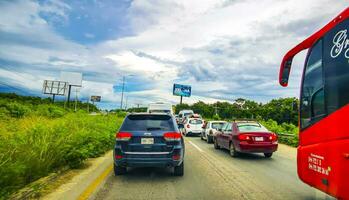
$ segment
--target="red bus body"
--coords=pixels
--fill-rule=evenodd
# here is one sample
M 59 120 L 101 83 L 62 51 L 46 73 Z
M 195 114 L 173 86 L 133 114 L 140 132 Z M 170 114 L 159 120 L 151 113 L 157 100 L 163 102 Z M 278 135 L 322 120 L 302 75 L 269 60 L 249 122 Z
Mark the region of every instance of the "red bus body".
M 287 87 L 293 57 L 300 52 L 309 48 L 308 56 L 304 68 L 300 99 L 301 104 L 300 113 L 300 120 L 299 124 L 300 128 L 299 143 L 297 159 L 298 175 L 302 181 L 324 192 L 340 199 L 349 199 L 349 99 L 343 97 L 348 97 L 343 92 L 349 93 L 349 23 L 349 7 L 333 20 L 317 32 L 290 50 L 283 58 L 280 68 L 279 81 L 282 86 Z M 314 74 L 315 69 L 322 76 L 319 90 L 313 90 L 309 92 L 308 79 L 317 81 Z M 309 64 L 312 60 L 312 54 L 319 57 L 319 63 Z M 342 84 L 336 87 L 335 83 Z M 319 105 L 317 100 L 321 101 Z

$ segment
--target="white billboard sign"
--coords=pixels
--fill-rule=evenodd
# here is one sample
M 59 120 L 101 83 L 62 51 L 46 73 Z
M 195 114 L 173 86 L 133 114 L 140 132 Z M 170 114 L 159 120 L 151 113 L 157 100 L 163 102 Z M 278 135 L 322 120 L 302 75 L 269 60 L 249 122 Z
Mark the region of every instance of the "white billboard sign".
M 60 75 L 60 81 L 64 81 L 69 83 L 69 85 L 74 86 L 81 87 L 82 85 L 82 73 L 74 72 L 70 72 L 62 71 Z

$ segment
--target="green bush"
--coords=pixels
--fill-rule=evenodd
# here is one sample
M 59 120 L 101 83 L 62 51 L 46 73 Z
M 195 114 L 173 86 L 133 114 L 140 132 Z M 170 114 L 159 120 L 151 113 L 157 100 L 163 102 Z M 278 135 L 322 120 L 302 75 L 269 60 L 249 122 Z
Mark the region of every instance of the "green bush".
M 30 112 L 30 108 L 28 106 L 22 105 L 16 102 L 11 102 L 6 105 L 6 109 L 8 110 L 12 117 L 15 117 L 20 118 L 29 113 Z
M 283 123 L 280 125 L 275 121 L 270 119 L 267 121 L 261 121 L 262 124 L 269 130 L 279 135 L 279 142 L 282 143 L 295 147 L 297 147 L 299 138 L 298 135 L 298 127 L 292 124 Z

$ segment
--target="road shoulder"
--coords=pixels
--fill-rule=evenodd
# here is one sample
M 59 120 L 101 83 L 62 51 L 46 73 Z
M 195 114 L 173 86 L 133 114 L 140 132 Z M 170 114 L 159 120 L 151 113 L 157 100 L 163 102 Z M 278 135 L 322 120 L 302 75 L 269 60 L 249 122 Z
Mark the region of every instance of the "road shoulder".
M 86 162 L 89 164 L 89 167 L 82 169 L 79 173 L 66 183 L 62 185 L 49 194 L 48 194 L 41 199 L 48 200 L 54 200 L 77 199 L 87 199 L 92 196 L 93 196 L 95 191 L 98 191 L 99 187 L 104 184 L 104 182 L 110 174 L 110 169 L 112 165 L 112 151 L 110 151 L 98 158 L 90 159 Z M 103 174 L 104 178 L 100 178 Z

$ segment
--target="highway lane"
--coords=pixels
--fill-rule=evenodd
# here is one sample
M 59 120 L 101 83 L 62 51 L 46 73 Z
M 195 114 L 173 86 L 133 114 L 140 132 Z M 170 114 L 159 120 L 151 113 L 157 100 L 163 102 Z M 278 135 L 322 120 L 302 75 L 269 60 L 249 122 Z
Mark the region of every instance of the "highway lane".
M 170 169 L 144 168 L 136 169 L 132 169 L 125 175 L 116 177 L 114 176 L 109 176 L 105 183 L 96 194 L 93 199 L 160 199 L 308 199 L 325 199 L 329 197 L 304 184 L 299 180 L 296 171 L 296 149 L 284 145 L 280 145 L 278 150 L 271 159 L 264 158 L 263 154 L 247 154 L 237 158 L 232 158 L 227 151 L 214 149 L 212 144 L 208 144 L 195 137 L 188 137 L 184 139 L 186 143 L 185 168 L 185 175 L 182 177 L 175 177 L 171 175 Z

